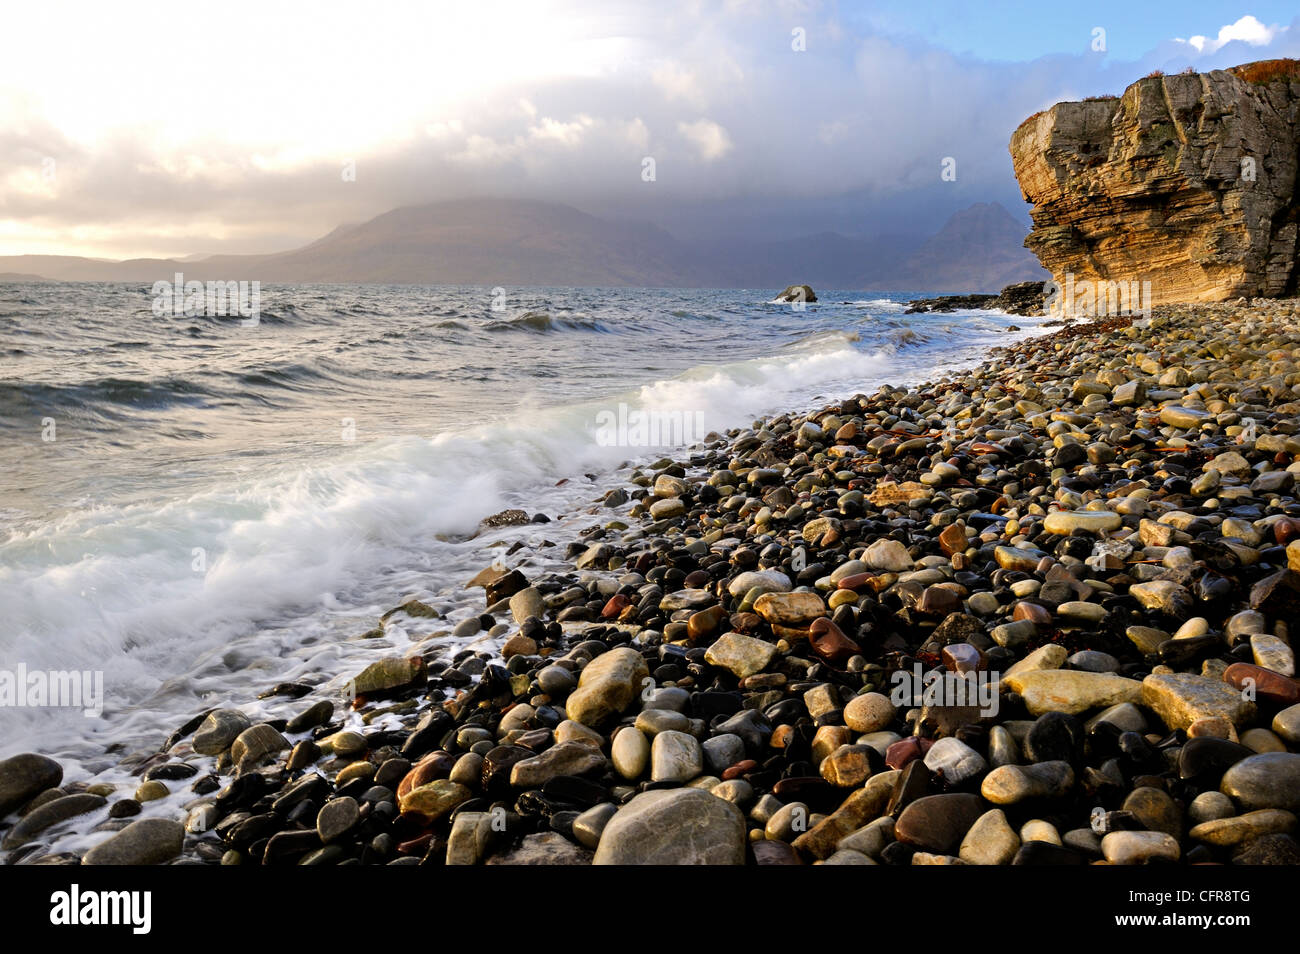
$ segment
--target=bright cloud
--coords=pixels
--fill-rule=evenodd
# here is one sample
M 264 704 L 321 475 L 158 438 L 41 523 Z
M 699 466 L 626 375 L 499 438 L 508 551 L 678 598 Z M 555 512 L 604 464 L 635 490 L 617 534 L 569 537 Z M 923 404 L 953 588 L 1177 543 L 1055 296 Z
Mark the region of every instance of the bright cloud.
M 701 119 L 693 122 L 679 122 L 677 127 L 682 136 L 692 143 L 704 161 L 711 162 L 722 158 L 734 147 L 727 130 L 717 123 L 706 119 Z
M 142 0 L 125 12 L 99 3 L 48 0 L 7 10 L 5 55 L 0 57 L 0 254 L 58 252 L 118 257 L 285 249 L 401 205 L 472 196 L 543 198 L 669 226 L 729 203 L 783 234 L 835 229 L 922 228 L 917 212 L 997 199 L 1014 208 L 1019 201 L 1007 151 L 1010 134 L 1025 117 L 1054 101 L 1120 90 L 1152 69 L 1217 68 L 1254 58 L 1300 55 L 1300 23 L 1270 27 L 1247 15 L 1210 38 L 1169 41 L 1134 63 L 1083 54 L 991 63 L 936 47 L 923 38 L 887 34 L 830 3 L 699 0 L 660 6 L 629 0 L 477 0 L 473 5 L 400 0 L 367 8 L 342 0 L 319 0 L 309 17 L 293 5 L 231 0 L 221 7 Z M 173 37 L 218 37 L 211 69 L 190 68 L 158 48 L 159 24 Z M 640 175 L 647 155 L 672 164 L 651 186 Z M 939 180 L 942 158 L 958 160 L 957 182 Z M 806 31 L 806 49 L 791 48 L 794 27 Z
M 1247 14 L 1235 22 L 1224 26 L 1220 29 L 1216 38 L 1212 39 L 1202 35 L 1193 36 L 1186 39 L 1176 37 L 1176 43 L 1185 44 L 1193 49 L 1199 54 L 1213 53 L 1232 41 L 1241 41 L 1253 46 L 1263 46 L 1272 43 L 1276 36 L 1287 28 L 1276 25 L 1266 26 L 1253 16 Z

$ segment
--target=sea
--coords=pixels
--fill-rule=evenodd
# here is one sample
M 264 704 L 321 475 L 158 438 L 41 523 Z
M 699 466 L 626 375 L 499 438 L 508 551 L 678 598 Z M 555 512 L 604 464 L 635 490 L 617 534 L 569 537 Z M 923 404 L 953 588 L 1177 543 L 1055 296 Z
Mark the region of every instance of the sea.
M 582 530 L 613 518 L 595 505 L 637 465 L 678 453 L 713 432 L 750 427 L 761 414 L 806 409 L 886 385 L 907 386 L 979 363 L 991 348 L 1040 332 L 1035 319 L 985 312 L 905 315 L 906 302 L 933 292 L 874 293 L 819 288 L 817 303 L 775 304 L 772 289 L 527 288 L 387 285 L 263 285 L 257 317 L 159 312 L 153 287 L 130 283 L 0 283 L 0 675 L 78 673 L 102 680 L 100 705 L 0 705 L 0 757 L 31 750 L 61 760 L 67 780 L 112 778 L 122 755 L 155 750 L 172 731 L 203 709 L 232 705 L 264 719 L 295 713 L 305 702 L 256 696 L 280 682 L 303 683 L 340 699 L 346 678 L 382 655 L 401 652 L 483 611 L 483 591 L 463 587 L 484 566 L 525 564 L 527 574 L 560 567 L 565 547 Z M 436 607 L 441 619 L 398 618 L 374 636 L 381 613 L 412 597 Z M 483 531 L 481 520 L 506 508 L 526 511 L 530 523 Z M 484 635 L 460 642 L 490 651 L 494 642 Z

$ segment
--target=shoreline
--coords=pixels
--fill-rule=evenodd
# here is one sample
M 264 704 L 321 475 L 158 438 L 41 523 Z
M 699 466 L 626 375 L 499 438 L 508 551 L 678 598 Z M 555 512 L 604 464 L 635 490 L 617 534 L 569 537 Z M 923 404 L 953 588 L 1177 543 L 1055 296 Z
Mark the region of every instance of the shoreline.
M 1300 443 L 1292 428 L 1300 332 L 1294 300 L 1165 308 L 1137 328 L 1124 319 L 1069 327 L 994 350 L 963 376 L 763 419 L 767 430 L 683 450 L 607 492 L 586 546 L 568 545 L 568 573 L 482 575 L 486 614 L 510 624 L 500 654 L 447 653 L 426 639 L 422 657 L 394 657 L 357 674 L 361 721 L 319 692 L 305 694 L 292 721 L 255 725 L 232 709 L 180 726 L 160 756 L 138 766 L 141 791 L 60 783 L 62 770 L 38 759 L 0 761 L 0 812 L 29 807 L 0 831 L 8 861 L 77 862 L 70 852 L 40 856 L 43 834 L 69 819 L 108 819 L 85 860 L 305 863 L 801 863 L 1094 862 L 1300 859 L 1292 833 L 1300 806 L 1300 708 L 1274 723 L 1300 701 L 1285 619 L 1300 603 L 1285 544 L 1300 531 L 1293 486 Z M 913 667 L 1002 675 L 999 712 L 989 720 L 952 705 L 910 710 L 889 700 L 888 676 Z M 1226 403 L 1223 409 L 1158 410 L 1192 393 Z M 187 791 L 184 817 L 144 796 Z M 1136 371 L 1119 351 L 1146 336 L 1151 347 Z M 684 823 L 709 833 L 687 844 L 670 837 Z M 1247 416 L 1256 417 L 1254 442 L 1236 440 Z M 1249 675 L 1259 695 L 1248 707 L 1238 690 Z M 1246 371 L 1261 383 L 1230 390 Z M 1274 316 L 1253 332 L 1250 315 Z

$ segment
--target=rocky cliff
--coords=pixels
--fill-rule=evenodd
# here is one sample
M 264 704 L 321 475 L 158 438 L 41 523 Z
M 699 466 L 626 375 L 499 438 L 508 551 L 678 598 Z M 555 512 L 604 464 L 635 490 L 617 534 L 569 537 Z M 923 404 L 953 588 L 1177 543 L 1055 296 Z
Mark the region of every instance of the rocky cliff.
M 1300 154 L 1300 60 L 1271 60 L 1203 74 L 1153 75 L 1130 85 L 1120 97 L 1061 103 L 1028 119 L 1013 134 L 1009 149 L 1024 198 L 1032 204 L 1033 229 L 1025 242 L 1058 282 L 1150 282 L 1151 304 L 1224 300 L 1242 296 L 1280 296 L 1297 292 L 1297 167 Z

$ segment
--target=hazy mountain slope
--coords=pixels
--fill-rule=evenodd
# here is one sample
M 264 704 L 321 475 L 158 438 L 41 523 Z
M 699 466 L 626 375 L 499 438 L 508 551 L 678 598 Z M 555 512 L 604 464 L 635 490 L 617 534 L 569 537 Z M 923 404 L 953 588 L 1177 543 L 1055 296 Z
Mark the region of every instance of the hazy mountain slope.
M 1004 284 L 1046 276 L 1022 243 L 1027 230 L 998 204 L 980 204 L 955 214 L 940 232 L 925 241 L 916 236 L 849 237 L 833 232 L 781 240 L 743 239 L 699 245 L 683 243 L 656 226 L 602 220 L 568 206 L 544 202 L 488 199 L 455 201 L 396 209 L 359 224 L 341 226 L 303 248 L 269 255 L 217 255 L 198 260 L 135 259 L 121 262 L 47 255 L 0 257 L 0 271 L 40 275 L 51 280 L 155 282 L 182 272 L 187 280 L 256 280 L 264 282 L 307 282 L 581 286 L 782 287 L 790 283 L 809 283 L 816 287 L 974 291 L 998 291 Z
M 891 282 L 874 270 L 867 275 L 863 283 L 866 287 L 947 290 L 958 292 L 996 292 L 1015 282 L 1050 279 L 1050 275 L 1022 244 L 1029 230 L 998 203 L 980 203 L 955 213 L 941 229 L 904 262 Z

